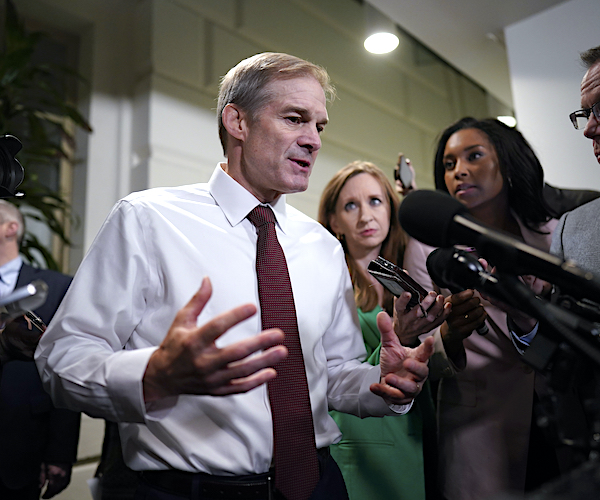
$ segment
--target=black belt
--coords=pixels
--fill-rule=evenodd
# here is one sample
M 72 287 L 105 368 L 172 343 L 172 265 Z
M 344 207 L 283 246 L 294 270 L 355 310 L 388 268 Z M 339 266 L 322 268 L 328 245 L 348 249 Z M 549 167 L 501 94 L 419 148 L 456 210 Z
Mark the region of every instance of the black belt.
M 202 473 L 195 473 L 176 470 L 152 471 L 144 471 L 140 472 L 141 479 L 151 486 L 166 492 L 189 498 L 202 499 L 202 498 L 227 500 L 239 498 L 245 500 L 261 500 L 273 498 L 284 498 L 275 493 L 275 478 L 274 469 L 266 473 L 241 476 L 219 476 Z M 317 450 L 321 463 L 325 463 L 330 454 L 328 447 Z

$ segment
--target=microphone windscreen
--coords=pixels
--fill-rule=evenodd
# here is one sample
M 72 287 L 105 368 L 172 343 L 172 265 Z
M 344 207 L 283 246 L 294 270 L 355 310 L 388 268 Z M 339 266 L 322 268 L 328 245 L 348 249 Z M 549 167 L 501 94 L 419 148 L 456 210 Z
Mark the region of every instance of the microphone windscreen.
M 427 258 L 426 265 L 428 273 L 435 284 L 441 288 L 445 288 L 450 289 L 454 294 L 457 287 L 452 283 L 446 279 L 446 270 L 452 265 L 454 250 L 453 248 L 438 248 L 429 254 Z
M 450 231 L 455 215 L 467 213 L 467 209 L 457 200 L 453 198 L 448 194 L 440 191 L 418 190 L 407 195 L 401 204 L 399 211 L 400 224 L 407 234 L 421 242 L 431 246 L 440 247 L 445 247 L 453 244 Z

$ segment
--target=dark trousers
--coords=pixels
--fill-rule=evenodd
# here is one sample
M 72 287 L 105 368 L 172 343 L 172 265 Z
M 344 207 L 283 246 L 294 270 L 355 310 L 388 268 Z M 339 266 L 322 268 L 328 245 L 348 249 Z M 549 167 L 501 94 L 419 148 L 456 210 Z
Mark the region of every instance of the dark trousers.
M 317 485 L 309 500 L 348 500 L 348 496 L 344 481 L 340 470 L 336 463 L 331 456 L 326 457 L 319 457 L 321 472 L 321 477 Z M 164 491 L 149 484 L 142 479 L 138 487 L 134 500 L 225 500 L 223 497 L 219 498 L 202 496 L 184 497 Z M 279 492 L 273 491 L 271 498 L 265 498 L 260 500 L 286 500 Z
M 22 488 L 15 490 L 10 489 L 6 487 L 2 481 L 0 481 L 0 499 L 5 500 L 39 500 L 41 492 L 37 484 L 35 484 Z

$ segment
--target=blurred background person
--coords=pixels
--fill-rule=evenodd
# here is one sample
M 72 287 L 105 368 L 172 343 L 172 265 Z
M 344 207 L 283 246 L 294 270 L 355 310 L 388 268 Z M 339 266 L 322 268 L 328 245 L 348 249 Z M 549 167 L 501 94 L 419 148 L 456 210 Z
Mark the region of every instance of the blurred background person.
M 523 363 L 510 338 L 506 314 L 470 289 L 452 295 L 445 290 L 453 310 L 444 324 L 434 332 L 436 349 L 434 365 L 438 375 L 442 375 L 437 402 L 440 488 L 447 500 L 480 500 L 501 492 L 531 490 L 559 474 L 558 462 L 551 441 L 537 425 L 533 410 L 536 397 L 536 381 L 541 382 L 532 369 Z M 549 250 L 553 230 L 557 224 L 543 198 L 543 170 L 533 151 L 520 132 L 494 119 L 479 120 L 463 118 L 442 132 L 435 157 L 434 171 L 436 188 L 447 192 L 465 206 L 473 217 L 485 224 L 545 251 Z M 409 273 L 427 289 L 435 286 L 427 273 L 426 260 L 433 248 L 411 239 L 406 249 L 404 264 Z M 489 324 L 489 332 L 484 336 L 471 333 L 485 321 Z
M 327 184 L 321 198 L 319 210 L 319 222 L 338 238 L 343 246 L 354 289 L 361 328 L 368 356 L 366 362 L 376 365 L 379 361 L 380 336 L 376 323 L 377 314 L 382 311 L 393 314 L 394 296 L 366 271 L 368 264 L 379 256 L 401 266 L 407 237 L 401 228 L 398 218 L 399 201 L 384 173 L 373 163 L 357 161 L 342 168 Z M 413 407 L 405 416 L 364 419 L 332 411 L 332 415 L 343 434 L 341 442 L 332 446 L 332 453 L 344 476 L 350 499 L 438 499 L 435 483 L 436 475 L 435 412 L 429 384 L 426 383 L 422 392 L 416 399 Z M 421 318 L 417 306 L 395 320 L 401 323 L 408 336 L 416 336 L 430 330 L 443 319 Z M 399 300 L 408 300 L 406 295 Z M 438 304 L 443 297 L 437 297 Z
M 11 359 L 0 366 L 0 492 L 1 500 L 38 500 L 44 488 L 43 498 L 50 498 L 66 488 L 70 481 L 72 465 L 76 460 L 80 423 L 80 413 L 54 407 L 49 395 L 43 390 L 34 360 Z M 50 322 L 71 282 L 71 277 L 54 271 L 35 268 L 23 262 L 19 254 L 19 246 L 25 230 L 22 216 L 16 206 L 4 200 L 0 200 L 0 298 L 8 295 L 15 289 L 26 285 L 35 280 L 43 280 L 49 287 L 47 301 L 34 311 L 46 324 Z

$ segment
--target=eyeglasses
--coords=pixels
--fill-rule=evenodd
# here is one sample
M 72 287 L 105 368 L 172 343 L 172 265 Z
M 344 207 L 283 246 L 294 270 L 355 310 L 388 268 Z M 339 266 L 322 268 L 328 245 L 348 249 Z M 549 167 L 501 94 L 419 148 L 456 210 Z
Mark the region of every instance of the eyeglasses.
M 588 121 L 591 114 L 593 113 L 596 119 L 596 120 L 600 122 L 600 100 L 590 108 L 578 110 L 570 114 L 569 117 L 575 128 L 579 130 L 584 129 Z

